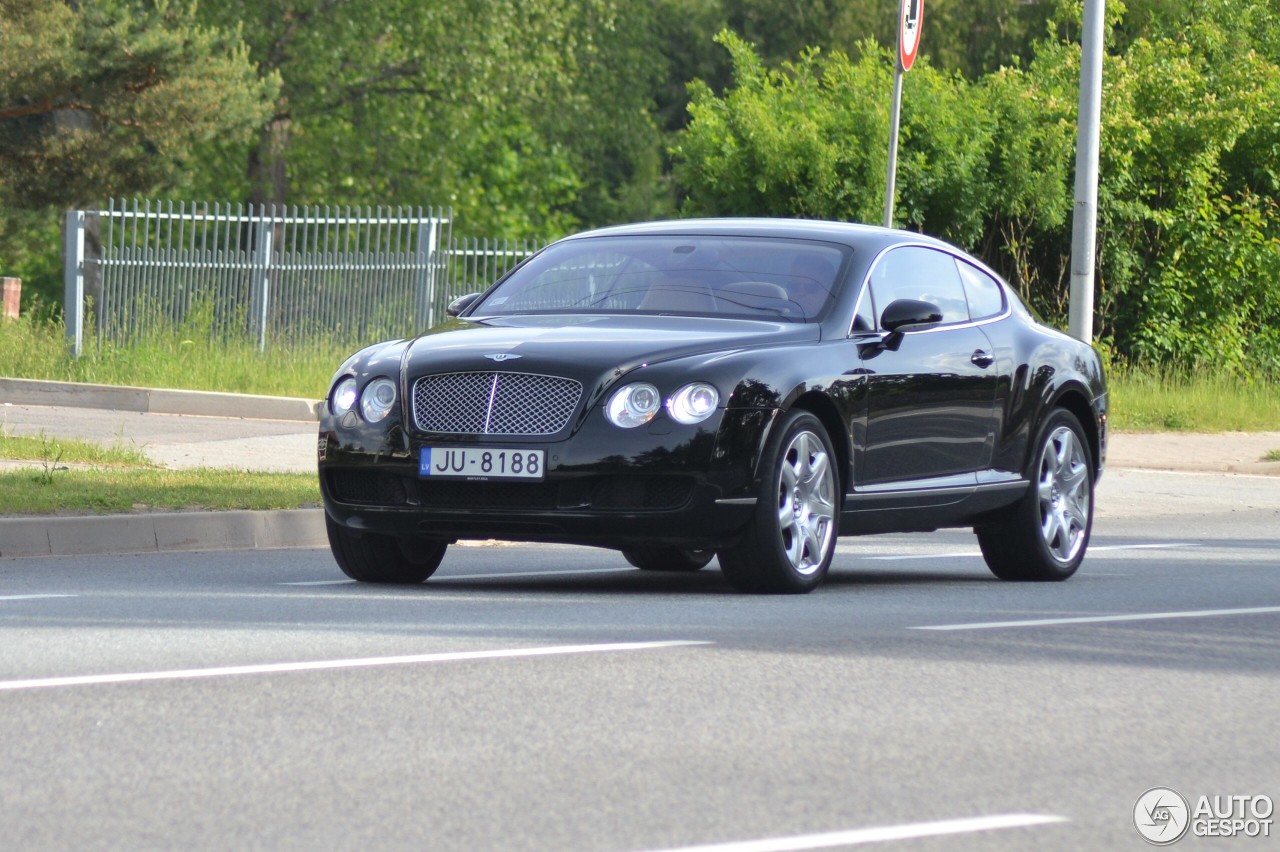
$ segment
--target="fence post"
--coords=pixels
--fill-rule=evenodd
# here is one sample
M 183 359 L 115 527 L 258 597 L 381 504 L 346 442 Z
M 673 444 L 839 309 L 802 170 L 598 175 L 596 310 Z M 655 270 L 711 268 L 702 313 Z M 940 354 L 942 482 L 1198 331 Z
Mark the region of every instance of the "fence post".
M 66 332 L 72 355 L 78 358 L 82 354 L 83 342 L 84 300 L 85 211 L 71 210 L 66 213 L 64 240 L 64 312 Z
M 3 295 L 3 318 L 19 319 L 20 309 L 21 279 L 9 277 L 0 278 Z
M 259 285 L 260 289 L 259 300 L 260 305 L 259 326 L 259 352 L 265 351 L 269 310 L 271 261 L 272 257 L 272 243 L 274 232 L 271 221 L 274 217 L 275 207 L 271 207 L 271 218 L 267 217 L 265 204 L 260 209 L 261 216 L 257 224 L 255 239 L 255 252 L 256 256 L 254 266 L 258 269 L 261 276 Z
M 418 328 L 414 330 L 419 333 L 434 325 L 434 310 L 436 295 L 437 278 L 435 270 L 439 221 L 432 210 L 428 210 L 428 219 L 419 223 L 418 250 L 419 273 L 418 278 Z

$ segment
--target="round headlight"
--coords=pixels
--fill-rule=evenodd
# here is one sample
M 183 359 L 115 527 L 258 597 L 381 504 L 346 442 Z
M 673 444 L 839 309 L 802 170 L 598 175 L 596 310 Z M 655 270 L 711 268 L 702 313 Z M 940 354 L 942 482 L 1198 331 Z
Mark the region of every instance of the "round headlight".
M 610 398 L 606 406 L 606 416 L 611 423 L 622 428 L 633 428 L 643 425 L 653 419 L 661 405 L 661 397 L 656 387 L 647 383 L 637 383 L 627 385 L 617 390 Z
M 378 378 L 368 384 L 361 395 L 361 410 L 367 422 L 375 423 L 385 418 L 390 411 L 396 400 L 396 385 L 388 378 Z
M 667 402 L 666 406 L 669 416 L 678 423 L 689 425 L 699 423 L 711 416 L 715 411 L 719 402 L 719 394 L 715 387 L 706 383 L 694 383 L 680 388 Z
M 357 385 L 354 378 L 348 377 L 338 382 L 331 393 L 331 409 L 334 415 L 340 416 L 351 410 L 355 403 L 357 396 Z

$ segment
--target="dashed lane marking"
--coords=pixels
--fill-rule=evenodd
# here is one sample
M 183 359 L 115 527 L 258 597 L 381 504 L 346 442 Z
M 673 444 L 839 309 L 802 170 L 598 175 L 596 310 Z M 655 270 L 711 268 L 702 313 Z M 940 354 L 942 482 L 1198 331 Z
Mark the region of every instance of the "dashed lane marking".
M 939 553 L 896 555 L 880 555 L 863 557 L 868 560 L 885 561 L 966 558 L 981 558 L 980 550 L 970 550 Z M 1118 545 L 1090 545 L 1087 553 L 1111 552 L 1133 550 L 1192 548 L 1202 546 L 1197 543 L 1177 543 L 1153 543 Z
M 78 597 L 76 594 L 25 594 L 23 595 L 10 595 L 0 596 L 0 601 L 32 600 L 41 599 L 63 598 Z
M 680 640 L 655 641 L 454 652 L 287 663 L 249 665 L 132 673 L 106 674 L 0 681 L 0 691 L 60 687 L 176 680 L 347 669 L 448 662 L 653 650 L 714 644 L 708 641 Z
M 978 630 L 1080 624 L 1161 620 L 1280 613 L 1280 607 L 1255 607 L 1250 608 L 1151 613 L 1126 614 L 1103 616 L 1073 617 L 1047 619 L 924 626 L 909 628 L 916 630 L 947 631 Z
M 1009 814 L 950 820 L 785 837 L 666 849 L 665 852 L 788 852 L 868 844 L 890 841 L 954 835 L 1003 829 L 1020 828 L 1066 822 L 1066 817 L 1054 815 L 1024 814 Z

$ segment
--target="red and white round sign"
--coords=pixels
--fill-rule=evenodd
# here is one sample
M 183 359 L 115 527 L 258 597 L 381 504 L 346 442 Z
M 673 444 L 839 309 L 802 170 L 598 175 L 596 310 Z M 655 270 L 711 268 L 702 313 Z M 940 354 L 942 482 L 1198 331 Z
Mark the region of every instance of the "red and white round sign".
M 923 14 L 923 0 L 901 0 L 900 13 L 899 42 L 898 46 L 899 61 L 903 71 L 910 70 L 915 60 L 918 51 Z

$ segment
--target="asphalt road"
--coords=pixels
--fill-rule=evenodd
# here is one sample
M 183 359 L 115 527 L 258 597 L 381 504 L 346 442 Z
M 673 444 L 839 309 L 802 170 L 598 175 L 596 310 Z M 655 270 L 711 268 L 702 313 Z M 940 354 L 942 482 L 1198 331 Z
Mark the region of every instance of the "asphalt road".
M 611 551 L 525 545 L 452 547 L 435 579 L 418 588 L 375 588 L 344 582 L 325 551 L 296 550 L 0 560 L 0 815 L 5 847 L 19 849 L 425 849 L 649 850 L 779 839 L 773 846 L 734 845 L 727 850 L 833 848 L 875 840 L 885 849 L 1143 849 L 1132 819 L 1135 802 L 1149 787 L 1170 786 L 1186 796 L 1280 795 L 1275 715 L 1280 699 L 1280 480 L 1112 471 L 1105 477 L 1093 546 L 1080 574 L 1065 584 L 1009 584 L 991 578 L 967 532 L 842 540 L 831 578 L 812 596 L 776 598 L 735 595 L 713 568 L 684 577 L 633 571 Z M 1275 849 L 1274 839 L 1184 839 L 1176 848 Z

